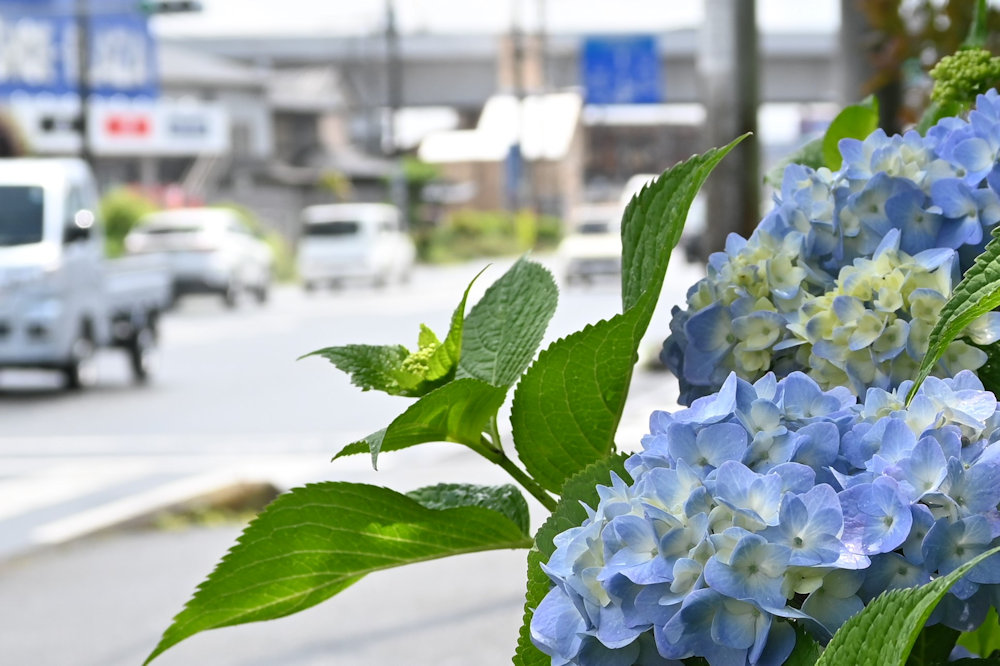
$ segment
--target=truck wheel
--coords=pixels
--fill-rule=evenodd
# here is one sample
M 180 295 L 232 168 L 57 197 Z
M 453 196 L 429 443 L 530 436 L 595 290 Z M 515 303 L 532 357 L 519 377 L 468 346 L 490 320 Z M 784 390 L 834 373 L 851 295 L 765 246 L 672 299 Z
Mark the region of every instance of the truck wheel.
M 89 337 L 81 336 L 73 344 L 71 351 L 71 358 L 68 364 L 62 368 L 66 388 L 70 390 L 77 390 L 95 385 L 97 377 L 97 370 L 95 356 L 95 345 Z
M 149 326 L 145 326 L 135 332 L 128 344 L 127 351 L 129 359 L 129 363 L 134 382 L 139 384 L 146 383 L 150 376 L 153 365 L 153 357 L 156 346 L 156 337 L 154 331 Z
M 224 304 L 227 309 L 234 309 L 237 305 L 239 288 L 234 282 L 229 282 L 222 294 Z
M 254 293 L 255 299 L 257 303 L 261 305 L 265 304 L 268 300 L 269 296 L 269 285 L 266 283 L 255 288 Z

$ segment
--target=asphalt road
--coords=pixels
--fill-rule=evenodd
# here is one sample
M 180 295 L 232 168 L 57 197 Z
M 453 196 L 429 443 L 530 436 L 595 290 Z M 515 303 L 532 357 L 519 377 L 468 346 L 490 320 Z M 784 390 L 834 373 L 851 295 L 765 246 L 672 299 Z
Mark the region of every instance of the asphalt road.
M 111 666 L 139 663 L 196 586 L 238 533 L 233 528 L 103 535 L 74 541 L 77 537 L 173 497 L 238 478 L 265 477 L 283 487 L 326 477 L 380 483 L 402 490 L 440 481 L 504 482 L 503 473 L 458 447 L 436 443 L 385 457 L 377 474 L 360 456 L 330 463 L 330 456 L 345 444 L 380 428 L 405 408 L 409 401 L 355 389 L 343 374 L 321 359 L 294 360 L 302 354 L 326 346 L 351 343 L 415 345 L 420 322 L 443 334 L 462 291 L 481 263 L 443 269 L 420 269 L 409 284 L 378 290 L 364 288 L 308 296 L 293 288 L 279 289 L 267 306 L 244 303 L 235 311 L 225 311 L 214 298 L 191 299 L 164 319 L 160 363 L 152 385 L 132 387 L 123 359 L 109 352 L 101 360 L 101 383 L 79 395 L 60 391 L 57 376 L 26 372 L 0 372 L 0 623 L 0 664 Z M 521 619 L 524 552 L 502 552 L 471 556 L 377 574 L 316 609 L 276 622 L 218 631 L 195 638 L 166 654 L 158 664 L 507 664 Z M 616 282 L 563 290 L 547 339 L 552 340 L 619 311 L 620 303 Z M 677 392 L 665 374 L 638 374 L 619 438 L 637 443 L 650 409 L 671 407 Z M 669 305 L 679 301 L 699 270 L 682 264 L 670 269 L 659 313 L 647 338 L 650 355 L 666 330 Z M 481 277 L 470 303 L 503 271 L 498 264 Z M 50 546 L 23 554 L 26 543 Z M 536 525 L 543 514 L 533 505 Z

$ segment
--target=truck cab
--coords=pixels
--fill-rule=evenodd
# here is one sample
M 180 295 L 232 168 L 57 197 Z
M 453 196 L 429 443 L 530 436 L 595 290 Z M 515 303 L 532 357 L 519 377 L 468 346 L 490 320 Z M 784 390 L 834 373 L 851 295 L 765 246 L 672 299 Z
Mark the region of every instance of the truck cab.
M 154 283 L 152 291 L 131 287 L 132 278 L 115 283 L 114 270 L 105 259 L 103 230 L 97 216 L 98 192 L 88 165 L 78 159 L 0 159 L 0 367 L 32 367 L 62 370 L 68 387 L 76 388 L 92 381 L 92 357 L 97 347 L 150 345 L 150 330 L 167 296 L 165 277 L 162 288 Z M 144 350 L 137 350 L 133 363 L 145 363 Z M 145 370 L 134 366 L 138 376 Z

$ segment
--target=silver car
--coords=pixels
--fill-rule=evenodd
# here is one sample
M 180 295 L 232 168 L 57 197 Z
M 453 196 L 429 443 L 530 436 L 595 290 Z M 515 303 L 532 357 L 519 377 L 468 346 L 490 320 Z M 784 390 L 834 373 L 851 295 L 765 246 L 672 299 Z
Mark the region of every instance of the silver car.
M 157 253 L 164 257 L 171 273 L 174 297 L 195 293 L 215 293 L 222 297 L 227 307 L 234 307 L 241 293 L 250 293 L 260 304 L 267 300 L 272 279 L 273 255 L 269 246 L 249 229 L 236 212 L 225 208 L 202 207 L 177 209 L 157 212 L 143 217 L 124 240 L 128 253 Z

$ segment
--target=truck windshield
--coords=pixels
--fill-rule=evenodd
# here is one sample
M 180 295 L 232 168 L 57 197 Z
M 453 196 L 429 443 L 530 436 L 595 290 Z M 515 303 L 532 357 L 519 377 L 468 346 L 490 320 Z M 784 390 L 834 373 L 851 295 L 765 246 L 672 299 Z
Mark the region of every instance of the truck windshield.
M 0 247 L 20 245 L 41 242 L 43 234 L 43 188 L 38 186 L 0 186 Z

